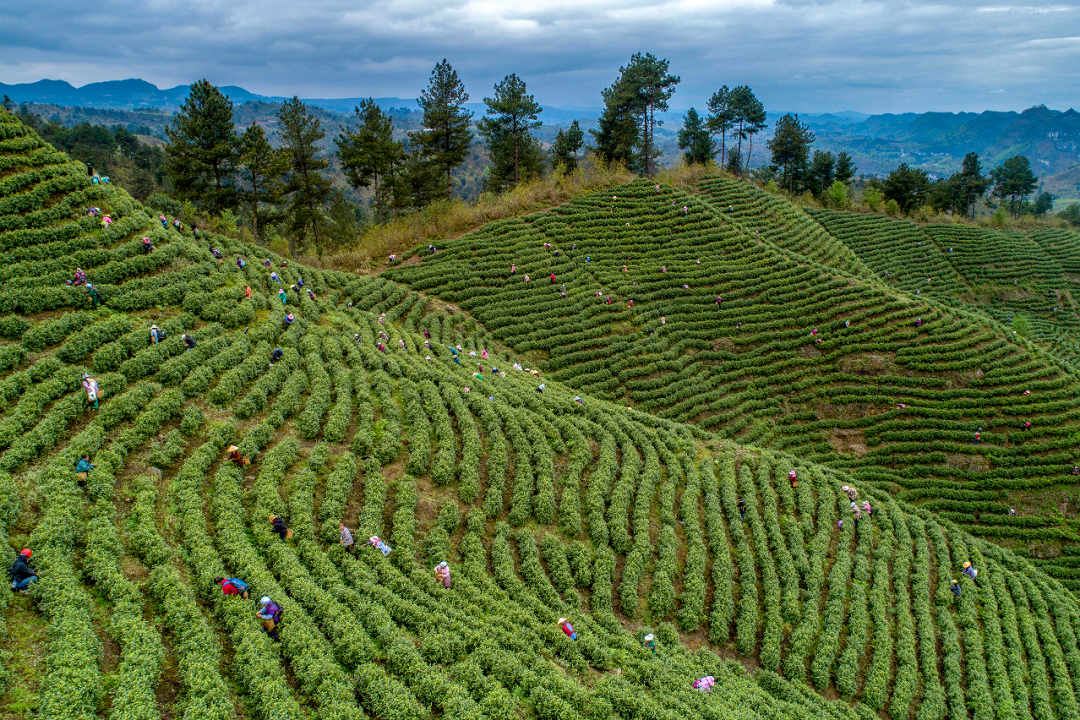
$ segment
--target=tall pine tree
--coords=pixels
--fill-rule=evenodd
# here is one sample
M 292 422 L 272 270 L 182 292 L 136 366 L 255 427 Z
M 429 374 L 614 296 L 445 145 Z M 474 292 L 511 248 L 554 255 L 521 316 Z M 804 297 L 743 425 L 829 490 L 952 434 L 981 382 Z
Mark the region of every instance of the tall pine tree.
M 620 76 L 613 85 L 601 92 L 606 106 L 596 131 L 592 131 L 597 142 L 597 152 L 605 160 L 626 162 L 628 167 L 652 177 L 655 171 L 655 162 L 660 153 L 655 146 L 655 128 L 663 123 L 656 119 L 656 113 L 666 111 L 676 85 L 680 82 L 680 77 L 668 74 L 669 63 L 650 54 L 634 53 L 628 66 L 620 68 Z
M 766 144 L 772 153 L 772 164 L 782 170 L 781 179 L 782 186 L 793 192 L 801 191 L 804 183 L 811 146 L 815 138 L 808 126 L 800 122 L 797 115 L 786 114 L 777 121 L 772 139 Z
M 559 130 L 552 144 L 551 152 L 554 165 L 560 165 L 568 172 L 575 170 L 578 164 L 577 152 L 584 146 L 584 134 L 577 119 L 567 128 Z
M 854 164 L 853 160 L 849 154 L 845 152 L 840 152 L 836 157 L 836 161 L 834 173 L 835 179 L 844 184 L 849 184 L 857 171 L 857 167 Z
M 976 203 L 990 186 L 990 179 L 982 174 L 981 163 L 978 153 L 970 152 L 964 156 L 961 170 L 956 178 L 960 197 L 963 201 L 963 214 L 968 217 L 974 217 Z
M 733 120 L 734 115 L 731 105 L 731 92 L 725 84 L 710 97 L 707 105 L 709 112 L 705 124 L 712 135 L 720 134 L 721 140 L 720 157 L 725 160 L 727 156 L 726 141 L 726 135 L 733 129 L 735 124 Z
M 259 238 L 260 226 L 264 229 L 267 222 L 276 220 L 279 214 L 269 209 L 282 202 L 284 190 L 284 177 L 289 165 L 289 160 L 284 151 L 272 148 L 262 128 L 253 122 L 240 138 L 239 174 L 241 179 L 240 195 L 251 208 L 253 231 L 254 237 Z
M 651 178 L 655 174 L 656 160 L 660 154 L 655 145 L 655 128 L 664 122 L 656 119 L 656 112 L 665 112 L 668 108 L 668 100 L 673 96 L 675 87 L 680 81 L 679 77 L 668 74 L 669 61 L 665 59 L 658 59 L 650 53 L 643 55 L 636 53 L 632 58 L 627 70 L 637 91 L 637 101 L 642 122 L 645 168 L 645 175 Z
M 233 105 L 228 96 L 222 94 L 219 89 L 204 79 L 191 85 L 188 98 L 166 131 L 169 141 L 166 150 L 166 171 L 172 180 L 176 195 L 183 199 L 190 199 L 201 209 L 215 214 L 236 205 L 237 197 L 236 189 L 233 185 L 239 142 L 233 126 Z
M 1019 214 L 1017 199 L 1022 207 L 1025 196 L 1031 193 L 1037 189 L 1038 179 L 1032 171 L 1027 157 L 1020 155 L 1016 155 L 1004 161 L 1001 166 L 994 168 L 991 172 L 991 178 L 994 184 L 994 193 L 1001 197 L 1003 206 L 1006 197 L 1010 197 L 1010 210 L 1014 217 Z
M 620 76 L 612 86 L 603 90 L 602 95 L 605 107 L 598 121 L 597 129 L 588 131 L 594 136 L 596 154 L 604 161 L 610 163 L 622 163 L 629 169 L 636 172 L 640 170 L 639 134 L 638 119 L 635 114 L 636 110 L 634 90 L 625 77 Z
M 478 122 L 479 134 L 485 139 L 490 153 L 492 165 L 486 184 L 493 190 L 500 191 L 509 187 L 516 187 L 523 179 L 540 174 L 543 169 L 543 158 L 539 142 L 531 135 L 530 130 L 543 126 L 538 119 L 542 107 L 527 93 L 526 84 L 513 73 L 494 86 L 495 94 L 493 98 L 483 98 L 487 107 L 486 116 Z
M 289 161 L 289 168 L 285 190 L 290 199 L 288 210 L 292 234 L 301 248 L 305 245 L 309 227 L 313 234 L 316 251 L 321 257 L 323 248 L 320 242 L 319 229 L 323 221 L 322 208 L 329 198 L 332 187 L 332 182 L 321 173 L 329 167 L 329 160 L 317 156 L 319 150 L 317 143 L 326 136 L 319 120 L 309 113 L 307 108 L 296 96 L 291 100 L 286 102 L 279 113 L 279 134 Z
M 338 147 L 337 153 L 350 184 L 356 188 L 374 186 L 373 204 L 377 221 L 386 220 L 387 205 L 393 205 L 396 210 L 395 195 L 392 181 L 405 156 L 404 143 L 393 140 L 393 121 L 391 116 L 381 110 L 371 98 L 363 101 L 355 111 L 360 124 L 356 131 L 348 129 L 335 140 Z M 387 178 L 391 179 L 390 188 L 385 187 Z
M 462 164 L 468 156 L 472 142 L 470 127 L 472 113 L 462 106 L 470 99 L 455 71 L 445 59 L 432 70 L 428 86 L 421 94 L 418 103 L 423 111 L 424 130 L 410 136 L 412 143 L 420 148 L 425 158 L 445 173 L 447 200 L 452 200 L 452 170 Z
M 812 193 L 821 199 L 831 186 L 836 177 L 835 173 L 836 159 L 831 152 L 814 150 L 808 172 Z
M 741 157 L 741 142 L 745 139 L 749 140 L 749 147 L 745 162 L 740 159 L 740 165 L 745 170 L 749 169 L 753 136 L 763 130 L 766 126 L 766 113 L 762 103 L 757 99 L 750 86 L 738 86 L 730 91 L 728 99 L 730 116 L 734 133 L 737 140 L 737 148 Z
M 684 118 L 683 128 L 678 132 L 678 142 L 680 150 L 684 150 L 684 160 L 687 165 L 703 165 L 713 160 L 715 154 L 712 138 L 705 121 L 694 108 L 690 108 Z

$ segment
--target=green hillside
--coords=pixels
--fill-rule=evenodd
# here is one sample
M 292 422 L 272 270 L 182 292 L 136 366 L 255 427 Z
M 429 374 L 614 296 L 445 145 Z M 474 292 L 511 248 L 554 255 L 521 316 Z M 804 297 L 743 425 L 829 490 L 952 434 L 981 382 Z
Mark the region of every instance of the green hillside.
M 1035 378 L 1032 407 L 1067 414 L 1068 375 L 1036 350 L 991 335 L 968 314 L 936 308 L 823 264 L 810 264 L 695 197 L 639 184 L 520 221 L 497 222 L 383 278 L 313 270 L 224 238 L 166 228 L 118 189 L 91 185 L 73 166 L 0 110 L 0 242 L 6 257 L 0 336 L 0 553 L 7 564 L 27 545 L 40 578 L 25 596 L 0 592 L 0 716 L 7 718 L 547 718 L 551 719 L 1077 717 L 1080 609 L 1071 591 L 1020 556 L 976 536 L 890 493 L 944 466 L 917 436 L 933 426 L 951 453 L 966 452 L 968 431 L 948 407 L 1001 407 L 1009 372 Z M 866 423 L 828 419 L 878 439 L 863 457 L 832 449 L 830 430 L 806 411 L 836 394 L 868 407 L 902 386 L 911 411 Z M 958 393 L 934 382 L 944 361 L 963 374 L 973 353 L 987 370 Z M 255 598 L 264 593 L 281 605 L 284 619 L 276 642 L 260 631 Z M 337 542 L 340 520 L 360 539 L 377 533 L 394 548 L 387 558 L 369 546 L 348 555 Z M 1042 474 L 1068 460 L 1042 429 L 1020 448 L 1046 453 Z M 1020 466 L 996 448 L 994 469 L 950 482 L 986 485 Z M 105 305 L 94 310 L 80 288 L 65 285 L 78 266 L 101 291 Z M 246 579 L 254 598 L 224 597 L 212 579 L 225 574 Z M 856 524 L 842 485 L 855 485 L 874 513 Z M 96 376 L 105 396 L 94 410 L 80 384 L 84 372 Z M 295 537 L 283 542 L 268 526 L 271 513 L 285 517 Z M 849 365 L 893 352 L 889 373 Z M 255 461 L 242 469 L 224 459 L 230 443 Z M 85 451 L 97 465 L 81 483 L 74 462 Z M 448 560 L 454 585 L 443 589 L 431 569 Z M 823 343 L 807 342 L 796 322 L 818 326 Z M 94 205 L 115 220 L 107 229 L 85 214 Z M 711 695 L 690 687 L 705 674 L 718 682 Z M 716 325 L 736 322 L 743 327 L 712 342 Z M 979 568 L 977 582 L 959 573 L 965 560 Z M 168 333 L 163 343 L 149 342 L 152 322 Z M 560 631 L 561 616 L 574 623 L 577 641 Z M 1001 434 L 986 428 L 986 443 L 1005 447 Z M 540 362 L 541 379 L 515 367 Z M 303 277 L 304 290 L 276 295 Z M 140 254 L 144 234 L 156 250 Z M 185 352 L 182 332 L 198 343 Z
M 1071 485 L 1077 427 L 1075 374 L 1048 353 L 1069 354 L 1025 341 L 1004 323 L 1022 308 L 1036 340 L 1063 331 L 1071 348 L 1075 320 L 1055 312 L 1050 292 L 1067 295 L 1061 264 L 1029 238 L 955 226 L 921 227 L 876 216 L 818 213 L 819 224 L 800 209 L 778 210 L 783 201 L 753 189 L 724 182 L 703 183 L 709 192 L 695 197 L 639 181 L 608 196 L 587 197 L 548 213 L 492 224 L 413 264 L 390 270 L 388 276 L 460 305 L 508 346 L 529 355 L 554 378 L 600 396 L 741 442 L 779 449 L 855 473 L 860 480 L 923 502 L 982 533 L 1031 551 L 1031 543 L 1072 544 L 1077 538 L 1074 522 L 1060 511 L 1060 497 Z M 847 248 L 870 277 L 865 281 L 803 254 L 801 241 L 784 241 L 786 228 Z M 1016 286 L 1005 265 L 1025 269 Z

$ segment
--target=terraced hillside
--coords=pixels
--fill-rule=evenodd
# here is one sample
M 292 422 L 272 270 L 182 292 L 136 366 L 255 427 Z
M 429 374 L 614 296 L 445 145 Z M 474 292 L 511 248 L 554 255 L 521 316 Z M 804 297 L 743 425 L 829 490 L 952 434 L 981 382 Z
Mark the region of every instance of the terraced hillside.
M 776 247 L 808 261 L 820 264 L 866 280 L 871 276 L 870 270 L 852 249 L 825 231 L 804 211 L 788 202 L 738 180 L 718 176 L 704 179 L 697 188 L 702 196 L 719 211 L 754 231 L 755 236 Z
M 1025 235 L 1015 231 L 997 231 L 967 226 L 918 226 L 912 222 L 879 216 L 814 209 L 811 213 L 829 233 L 843 240 L 881 278 L 909 294 L 922 294 L 939 301 L 980 312 L 1008 326 L 1019 316 L 1028 327 L 1023 332 L 1045 350 L 1075 368 L 1080 357 L 1080 317 L 1073 293 L 1079 236 L 1072 231 L 1041 229 Z
M 490 225 L 415 263 L 391 269 L 388 276 L 460 305 L 501 341 L 530 356 L 554 378 L 599 396 L 742 442 L 785 450 L 802 458 L 854 472 L 860 480 L 928 505 L 978 532 L 1033 554 L 1054 556 L 1053 571 L 1073 586 L 1073 570 L 1061 570 L 1060 548 L 1077 540 L 1075 525 L 1059 504 L 1071 491 L 1075 451 L 1077 382 L 1070 369 L 994 320 L 997 310 L 982 311 L 961 302 L 975 296 L 975 272 L 988 273 L 986 264 L 966 259 L 958 241 L 935 255 L 935 233 L 956 232 L 949 227 L 924 230 L 906 222 L 888 226 L 885 233 L 860 231 L 881 225 L 873 216 L 835 215 L 836 220 L 851 218 L 857 232 L 820 215 L 878 277 L 863 281 L 760 238 L 782 236 L 782 229 L 761 231 L 777 215 L 775 198 L 762 215 L 717 192 L 697 197 L 639 182 L 606 196 L 584 198 L 547 213 Z M 1052 259 L 1019 237 L 1009 247 L 1035 256 L 1025 292 L 1034 293 L 1048 281 Z M 886 255 L 898 257 L 896 275 L 885 275 Z
M 225 238 L 166 230 L 120 190 L 84 185 L 48 191 L 41 177 L 66 163 L 0 110 L 2 181 L 23 189 L 0 198 L 20 211 L 0 217 L 0 243 L 23 255 L 1 319 L 0 559 L 10 563 L 18 547 L 29 546 L 40 578 L 27 597 L 0 592 L 0 716 L 63 718 L 596 718 L 808 718 L 1077 717 L 1080 608 L 1070 591 L 1022 558 L 879 491 L 878 485 L 776 450 L 739 446 L 702 427 L 626 408 L 554 379 L 536 380 L 497 339 L 502 331 L 399 283 L 300 267 Z M 239 576 L 284 608 L 278 642 L 260 632 L 253 599 L 224 597 L 213 578 Z M 701 218 L 700 242 L 723 230 L 733 256 L 765 260 L 722 221 Z M 367 545 L 350 555 L 338 543 L 341 520 L 360 538 L 377 533 L 394 548 L 387 558 Z M 104 305 L 94 310 L 79 289 L 63 283 L 78 266 L 103 290 Z M 844 484 L 874 505 L 872 517 L 854 522 Z M 106 392 L 95 410 L 79 385 L 84 372 L 93 374 Z M 84 219 L 85 205 L 101 206 L 116 222 L 104 230 Z M 285 517 L 295 537 L 283 542 L 266 522 L 271 513 Z M 242 469 L 223 457 L 232 442 L 255 463 Z M 448 560 L 453 587 L 437 584 L 431 568 Z M 75 460 L 86 451 L 97 465 L 81 483 Z M 707 674 L 718 681 L 711 695 L 696 692 L 690 683 Z M 147 256 L 134 251 L 147 233 L 157 249 Z M 958 573 L 965 560 L 980 570 L 976 581 Z M 577 641 L 559 630 L 561 616 L 574 623 Z M 151 322 L 166 330 L 164 342 L 150 342 Z M 185 351 L 181 333 L 193 335 L 196 347 Z

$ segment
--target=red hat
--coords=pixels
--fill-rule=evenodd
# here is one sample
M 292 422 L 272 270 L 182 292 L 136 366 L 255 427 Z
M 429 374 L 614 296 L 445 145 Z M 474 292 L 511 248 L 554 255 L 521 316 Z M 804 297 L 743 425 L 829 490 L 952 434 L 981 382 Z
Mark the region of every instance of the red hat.
M 28 558 L 31 557 L 32 553 L 30 549 L 26 548 L 22 550 L 20 554 Z

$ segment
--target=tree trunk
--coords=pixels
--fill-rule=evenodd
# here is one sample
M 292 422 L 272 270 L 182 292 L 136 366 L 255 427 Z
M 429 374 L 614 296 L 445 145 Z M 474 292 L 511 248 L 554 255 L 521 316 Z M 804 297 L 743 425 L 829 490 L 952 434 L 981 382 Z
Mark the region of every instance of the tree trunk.
M 646 156 L 645 171 L 646 177 L 652 177 L 652 136 L 651 132 L 652 126 L 651 107 L 647 106 L 645 111 L 646 149 Z
M 259 239 L 258 228 L 258 194 L 257 185 L 253 179 L 252 187 L 253 191 L 252 203 L 253 207 L 253 229 L 255 242 L 258 243 Z
M 382 206 L 380 193 L 379 174 L 376 172 L 373 173 L 374 179 L 374 187 L 375 207 L 376 223 L 381 222 Z
M 646 105 L 644 113 L 645 168 L 645 177 L 652 177 L 652 126 L 651 105 Z
M 317 213 L 315 209 L 312 195 L 310 189 L 309 173 L 305 169 L 304 174 L 304 184 L 309 196 L 309 209 L 312 215 L 312 224 L 317 255 L 321 258 L 321 249 L 318 231 Z
M 739 125 L 737 150 L 739 156 L 741 161 L 741 141 L 743 137 L 743 124 L 741 118 L 739 124 Z
M 448 164 L 446 172 L 447 176 L 447 198 L 448 202 L 452 200 L 452 186 L 451 169 Z
M 514 167 L 515 171 L 514 178 L 514 184 L 516 188 L 520 181 L 519 178 L 519 129 L 515 121 L 513 126 L 514 134 Z
M 655 164 L 654 151 L 655 137 L 654 133 L 655 123 L 655 107 L 650 104 L 649 112 L 650 116 L 649 125 L 649 146 L 650 150 L 649 155 L 649 167 L 650 171 L 649 176 L 651 179 L 655 174 Z
M 743 174 L 744 176 L 748 173 L 751 155 L 752 155 L 752 133 L 749 138 L 749 145 L 747 158 L 746 163 L 743 168 Z M 824 189 L 824 182 L 823 187 Z
M 313 201 L 309 199 L 309 208 L 312 213 L 312 222 L 317 255 L 321 258 L 322 254 L 318 230 L 317 216 Z

